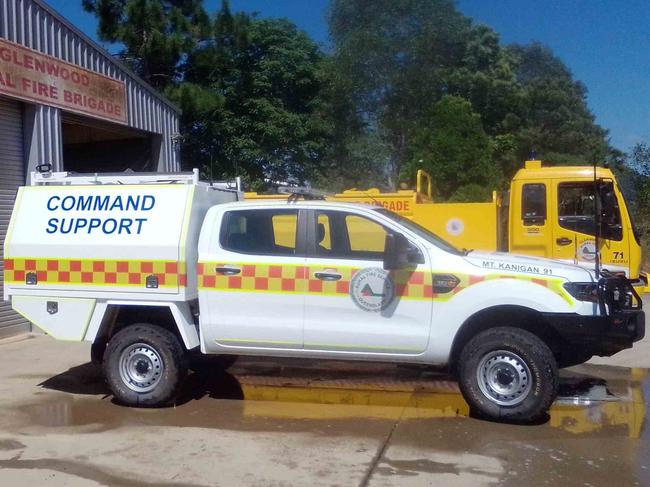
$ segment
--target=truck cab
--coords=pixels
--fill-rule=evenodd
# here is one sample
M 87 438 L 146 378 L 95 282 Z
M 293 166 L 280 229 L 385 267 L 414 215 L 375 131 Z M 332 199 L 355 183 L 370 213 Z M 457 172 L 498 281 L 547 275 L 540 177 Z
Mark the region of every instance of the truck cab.
M 570 167 L 542 167 L 541 161 L 527 161 L 525 167 L 517 172 L 512 181 L 510 192 L 508 214 L 508 252 L 542 256 L 593 268 L 596 257 L 596 237 L 598 233 L 598 250 L 603 269 L 612 272 L 621 272 L 633 279 L 638 278 L 641 262 L 640 237 L 635 228 L 625 200 L 613 173 L 609 168 L 580 166 Z M 600 216 L 598 223 L 596 216 L 599 212 Z

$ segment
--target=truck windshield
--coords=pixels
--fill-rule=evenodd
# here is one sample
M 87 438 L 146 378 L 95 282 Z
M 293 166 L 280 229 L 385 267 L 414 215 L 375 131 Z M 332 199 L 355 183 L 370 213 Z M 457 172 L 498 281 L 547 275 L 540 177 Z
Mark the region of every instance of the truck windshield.
M 463 255 L 465 254 L 451 244 L 422 226 L 385 208 L 379 208 L 374 210 L 403 226 L 428 242 L 438 247 L 447 252 L 457 255 Z

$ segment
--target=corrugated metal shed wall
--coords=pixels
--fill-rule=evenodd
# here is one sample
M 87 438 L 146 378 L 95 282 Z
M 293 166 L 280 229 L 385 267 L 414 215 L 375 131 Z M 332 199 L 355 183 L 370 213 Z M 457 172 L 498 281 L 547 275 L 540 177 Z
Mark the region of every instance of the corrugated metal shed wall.
M 162 171 L 179 171 L 179 158 L 178 151 L 173 144 L 172 135 L 178 132 L 178 113 L 167 101 L 104 51 L 96 47 L 92 41 L 75 29 L 69 23 L 38 0 L 0 0 L 0 37 L 57 58 L 125 82 L 126 86 L 128 110 L 128 126 L 138 129 L 163 135 L 162 159 L 158 169 Z M 61 168 L 60 125 L 60 115 L 57 108 L 49 108 L 36 113 L 36 129 L 41 130 L 44 137 L 42 148 L 42 162 L 52 162 L 56 170 Z
M 24 170 L 22 111 L 22 105 L 15 101 L 0 97 L 0 245 L 0 249 L 4 255 L 4 242 L 18 186 L 22 185 L 25 177 Z M 4 281 L 4 274 L 0 271 L 0 338 L 30 330 L 29 322 L 12 310 L 10 301 L 2 301 L 2 288 Z M 0 258 L 0 270 L 4 271 L 4 261 Z

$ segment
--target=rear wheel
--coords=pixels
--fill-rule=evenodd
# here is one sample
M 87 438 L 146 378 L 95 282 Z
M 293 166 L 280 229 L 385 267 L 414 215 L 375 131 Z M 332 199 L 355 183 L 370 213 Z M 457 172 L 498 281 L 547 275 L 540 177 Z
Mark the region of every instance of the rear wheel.
M 476 414 L 483 417 L 496 420 L 518 422 L 533 422 L 543 417 L 557 395 L 558 387 L 558 374 L 555 359 L 550 349 L 541 339 L 529 332 L 516 328 L 500 327 L 487 330 L 479 334 L 467 343 L 461 352 L 459 371 L 459 384 L 464 397 Z
M 167 405 L 175 397 L 187 372 L 185 352 L 175 335 L 163 328 L 148 324 L 135 324 L 122 329 L 111 338 L 104 354 L 103 367 L 108 384 L 118 401 L 128 406 L 155 407 Z

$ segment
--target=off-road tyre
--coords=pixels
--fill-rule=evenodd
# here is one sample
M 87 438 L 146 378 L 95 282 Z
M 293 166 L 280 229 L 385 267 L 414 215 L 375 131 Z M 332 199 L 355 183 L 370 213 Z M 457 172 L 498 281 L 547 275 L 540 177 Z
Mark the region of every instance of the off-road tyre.
M 537 422 L 545 417 L 558 392 L 559 382 L 558 369 L 553 353 L 543 341 L 532 333 L 521 329 L 508 327 L 497 327 L 479 333 L 468 342 L 461 351 L 458 370 L 459 385 L 462 393 L 469 405 L 473 415 L 486 419 L 504 422 L 521 423 Z M 502 387 L 514 387 L 501 396 Z M 508 381 L 512 377 L 516 379 L 508 384 Z M 481 377 L 483 385 L 478 384 Z
M 149 324 L 133 324 L 121 330 L 110 339 L 104 354 L 103 369 L 106 380 L 117 401 L 124 405 L 138 407 L 160 407 L 170 404 L 176 396 L 187 374 L 186 353 L 178 338 L 167 329 Z
M 98 339 L 92 343 L 90 355 L 92 364 L 101 370 L 105 350 L 107 346 L 107 342 L 102 339 Z

